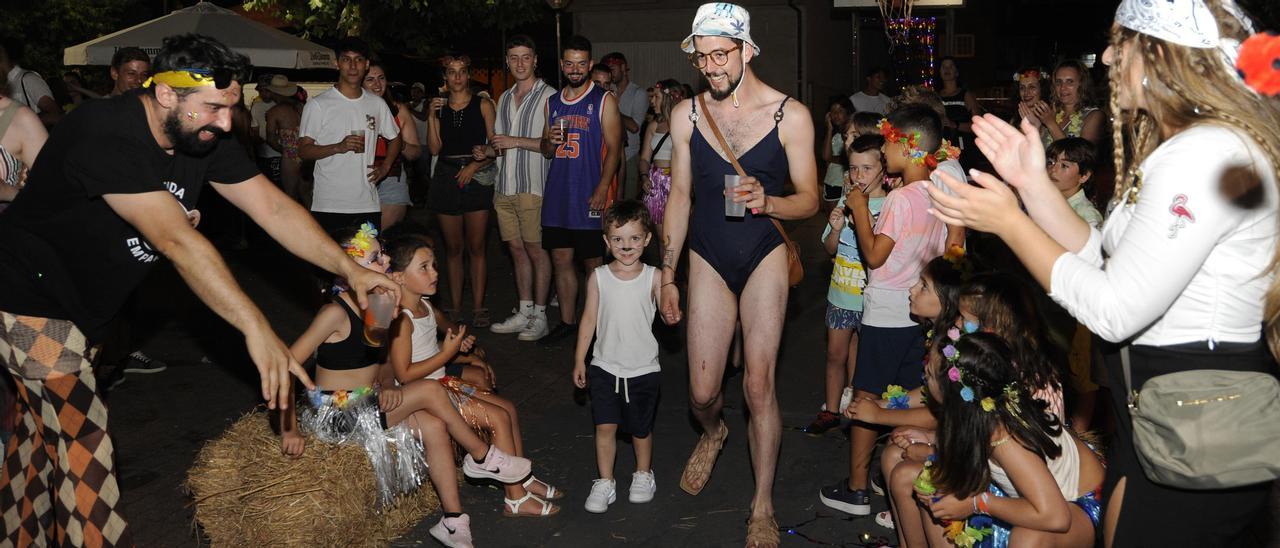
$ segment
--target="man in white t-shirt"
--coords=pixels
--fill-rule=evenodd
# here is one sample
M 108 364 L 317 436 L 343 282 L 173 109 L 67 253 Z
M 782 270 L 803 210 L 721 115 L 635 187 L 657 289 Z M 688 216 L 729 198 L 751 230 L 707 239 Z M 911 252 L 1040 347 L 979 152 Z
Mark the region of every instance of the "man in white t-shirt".
M 888 79 L 887 70 L 881 67 L 872 69 L 866 76 L 866 85 L 863 90 L 853 94 L 850 98 L 856 112 L 873 112 L 883 115 L 887 114 L 891 98 L 881 92 Z
M 381 211 L 375 182 L 385 178 L 402 146 L 397 124 L 386 102 L 382 98 L 364 92 L 362 82 L 369 65 L 370 51 L 365 43 L 357 38 L 345 38 L 335 49 L 339 77 L 334 87 L 321 93 L 306 103 L 302 114 L 299 144 L 299 154 L 302 159 L 315 161 L 312 213 L 321 226 L 330 231 L 367 222 L 380 227 Z M 388 139 L 387 153 L 383 161 L 375 165 L 375 145 L 377 135 Z
M 16 40 L 6 39 L 0 42 L 0 71 L 6 74 L 10 98 L 34 111 L 46 127 L 52 126 L 61 120 L 63 112 L 53 97 L 50 87 L 38 73 L 22 68 L 18 64 L 21 60 L 22 44 Z
M 641 141 L 640 131 L 649 107 L 649 102 L 646 90 L 629 79 L 629 68 L 625 56 L 619 52 L 611 52 L 603 58 L 602 63 L 610 68 L 612 81 L 618 94 L 618 104 L 625 133 L 624 161 L 622 176 L 618 179 L 621 186 L 618 195 L 619 199 L 635 198 L 639 191 L 639 156 Z

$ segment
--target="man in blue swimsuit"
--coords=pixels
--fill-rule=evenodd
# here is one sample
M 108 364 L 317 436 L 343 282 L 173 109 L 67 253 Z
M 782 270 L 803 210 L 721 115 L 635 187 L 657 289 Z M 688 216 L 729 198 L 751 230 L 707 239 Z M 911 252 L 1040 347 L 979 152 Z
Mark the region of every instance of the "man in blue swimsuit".
M 705 486 L 728 431 L 722 419 L 721 380 L 737 320 L 742 321 L 745 359 L 744 394 L 750 411 L 749 438 L 756 487 L 748 525 L 747 546 L 776 547 L 779 541 L 771 497 L 780 442 L 781 420 L 773 381 L 788 294 L 788 263 L 784 241 L 770 219 L 805 219 L 818 209 L 817 171 L 814 153 L 814 130 L 807 107 L 759 81 L 747 64 L 761 52 L 750 36 L 749 13 L 738 5 L 712 2 L 699 7 L 690 36 L 681 45 L 709 83 L 704 105 L 696 100 L 679 103 L 671 115 L 672 181 L 664 222 L 661 312 L 668 325 L 680 321 L 679 291 L 674 284 L 676 265 L 687 236 L 690 250 L 688 347 L 691 407 L 703 433 L 684 471 L 680 487 L 695 495 Z M 736 173 L 707 122 L 712 116 L 747 174 L 734 190 L 748 211 L 743 218 L 724 216 L 724 176 Z M 783 197 L 783 186 L 789 177 L 796 193 Z M 739 302 L 750 304 L 739 315 Z

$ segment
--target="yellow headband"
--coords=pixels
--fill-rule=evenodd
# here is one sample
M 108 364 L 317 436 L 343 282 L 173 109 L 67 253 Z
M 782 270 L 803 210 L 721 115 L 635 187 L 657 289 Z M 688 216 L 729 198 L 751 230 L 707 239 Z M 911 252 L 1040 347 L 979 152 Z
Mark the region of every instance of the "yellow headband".
M 167 71 L 154 74 L 143 83 L 143 87 L 150 87 L 156 83 L 162 83 L 175 88 L 186 88 L 208 86 L 212 87 L 215 86 L 215 77 L 204 75 L 181 70 L 175 70 L 173 71 Z

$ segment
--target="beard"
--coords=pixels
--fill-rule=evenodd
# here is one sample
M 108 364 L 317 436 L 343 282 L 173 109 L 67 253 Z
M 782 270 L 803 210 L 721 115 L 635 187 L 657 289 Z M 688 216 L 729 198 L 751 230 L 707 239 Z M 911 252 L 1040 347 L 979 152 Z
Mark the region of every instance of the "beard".
M 587 78 L 587 74 L 583 73 L 579 74 L 564 73 L 565 79 L 570 85 L 570 86 L 575 88 L 583 86 Z
M 729 77 L 727 81 L 728 85 L 726 89 L 722 91 L 710 85 L 708 90 L 711 97 L 715 100 L 720 101 L 729 98 L 737 88 L 743 76 L 739 75 L 736 79 Z M 725 76 L 729 76 L 727 72 Z
M 203 126 L 194 130 L 188 131 L 183 127 L 177 112 L 173 111 L 166 119 L 163 126 L 164 133 L 173 144 L 176 151 L 191 156 L 205 156 L 217 147 L 218 142 L 226 133 L 221 129 L 212 125 Z M 202 131 L 208 131 L 214 135 L 213 139 L 206 141 L 202 140 L 198 134 Z

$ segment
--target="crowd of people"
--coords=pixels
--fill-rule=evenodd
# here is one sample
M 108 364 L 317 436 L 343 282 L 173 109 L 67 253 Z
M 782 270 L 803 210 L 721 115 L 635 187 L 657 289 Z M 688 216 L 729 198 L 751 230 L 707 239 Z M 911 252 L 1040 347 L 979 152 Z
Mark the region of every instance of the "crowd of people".
M 627 500 L 647 504 L 664 483 L 653 472 L 653 435 L 664 364 L 653 321 L 685 325 L 691 414 L 699 434 L 677 485 L 692 497 L 705 489 L 730 430 L 724 411 L 725 368 L 741 365 L 754 486 L 744 540 L 750 548 L 780 545 L 772 491 L 783 431 L 775 384 L 790 291 L 803 277 L 784 222 L 824 217 L 821 247 L 832 257 L 825 310 L 826 360 L 822 386 L 808 435 L 844 431 L 850 440 L 846 477 L 817 489 L 821 504 L 852 516 L 868 516 L 878 495 L 889 503 L 874 521 L 895 532 L 900 546 L 1236 546 L 1266 507 L 1272 482 L 1258 480 L 1190 489 L 1161 478 L 1135 434 L 1133 394 L 1164 374 L 1213 370 L 1253 373 L 1252 383 L 1275 384 L 1280 292 L 1276 277 L 1280 107 L 1233 60 L 1254 26 L 1231 0 L 1188 0 L 1190 7 L 1121 1 L 1103 59 L 1109 78 L 1105 88 L 1075 59 L 1017 71 L 1010 105 L 983 107 L 950 57 L 938 62 L 938 85 L 892 88 L 888 69 L 868 70 L 862 90 L 831 100 L 820 128 L 805 104 L 759 79 L 751 64 L 760 53 L 746 8 L 722 2 L 702 5 L 680 47 L 704 79 L 697 87 L 669 79 L 641 86 L 622 52 L 599 57 L 582 35 L 563 40 L 556 59 L 564 84 L 559 91 L 538 76 L 537 44 L 523 34 L 506 40 L 505 63 L 514 83 L 495 100 L 473 86 L 469 55 L 443 57 L 440 87 L 396 82 L 362 39 L 345 37 L 335 46 L 337 81 L 314 97 L 284 75 L 259 76 L 252 106 L 241 100 L 249 60 L 214 39 L 197 35 L 171 36 L 154 59 L 135 47 L 118 50 L 110 68 L 113 90 L 100 98 L 74 72 L 64 75 L 65 107 L 38 74 L 20 67 L 20 46 L 4 43 L 0 56 L 0 190 L 0 356 L 15 384 L 0 419 L 10 435 L 0 481 L 5 540 L 13 544 L 130 545 L 133 536 L 122 514 L 103 392 L 131 373 L 165 368 L 141 352 L 130 295 L 161 256 L 170 260 L 197 297 L 243 334 L 287 456 L 301 455 L 311 439 L 364 445 L 385 502 L 430 480 L 443 510 L 430 535 L 450 548 L 475 544 L 455 473 L 501 485 L 503 516 L 557 516 L 567 493 L 534 475 L 515 403 L 499 394 L 498 372 L 474 336 L 480 328 L 546 347 L 575 337 L 570 379 L 590 395 L 598 476 L 578 502 L 594 514 L 617 501 L 616 438 L 628 435 L 636 455 Z M 240 244 L 247 219 L 296 256 L 326 271 L 315 319 L 291 346 L 234 281 L 219 251 L 197 228 L 214 224 Z M 509 315 L 494 321 L 486 299 L 490 211 L 513 264 L 517 300 Z M 407 218 L 416 201 L 433 216 L 439 237 Z

